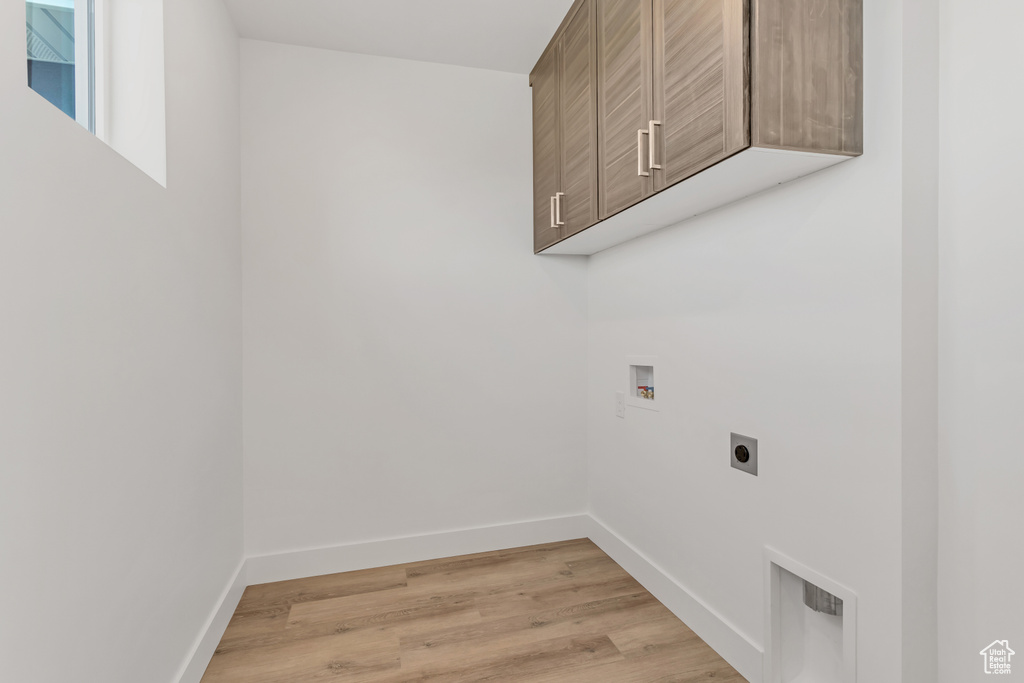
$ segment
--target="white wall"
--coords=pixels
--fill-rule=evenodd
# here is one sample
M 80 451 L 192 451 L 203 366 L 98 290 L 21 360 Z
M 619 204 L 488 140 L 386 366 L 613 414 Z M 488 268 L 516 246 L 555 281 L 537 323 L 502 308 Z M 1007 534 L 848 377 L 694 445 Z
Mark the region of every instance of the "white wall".
M 175 0 L 166 6 L 168 188 L 163 188 L 25 86 L 24 3 L 0 2 L 0 325 L 0 581 L 1 585 L 0 659 L 4 681 L 110 683 L 171 682 L 241 558 L 240 237 L 239 231 L 238 54 L 234 28 L 219 2 Z
M 242 81 L 246 550 L 255 555 L 578 513 L 585 508 L 586 261 L 534 257 L 531 244 L 531 94 L 524 76 L 243 40 Z
M 940 683 L 963 683 L 986 680 L 979 651 L 996 639 L 1007 639 L 1017 654 L 1013 663 L 1017 678 L 1024 669 L 1024 550 L 1019 527 L 1024 514 L 1024 466 L 1019 445 L 1024 399 L 1024 274 L 1022 270 L 1024 198 L 1021 167 L 1024 149 L 1016 121 L 1024 105 L 1020 81 L 1020 28 L 1024 23 L 1024 4 L 1003 0 L 985 3 L 984 11 L 968 0 L 942 1 L 942 131 L 940 253 L 940 506 L 939 511 Z
M 902 442 L 902 683 L 936 683 L 938 676 L 937 589 L 938 557 L 938 264 L 939 90 L 939 6 L 932 0 L 903 0 L 903 213 Z
M 901 677 L 901 542 L 902 222 L 902 3 L 865 3 L 865 156 L 719 211 L 593 256 L 590 262 L 589 438 L 591 502 L 594 515 L 653 560 L 755 644 L 763 645 L 763 549 L 766 544 L 853 590 L 859 598 L 858 657 L 859 681 L 893 683 Z M 628 407 L 626 420 L 615 417 L 613 392 L 625 390 L 628 354 L 657 356 L 656 384 L 660 413 Z M 729 467 L 730 431 L 759 438 L 760 475 L 756 478 Z

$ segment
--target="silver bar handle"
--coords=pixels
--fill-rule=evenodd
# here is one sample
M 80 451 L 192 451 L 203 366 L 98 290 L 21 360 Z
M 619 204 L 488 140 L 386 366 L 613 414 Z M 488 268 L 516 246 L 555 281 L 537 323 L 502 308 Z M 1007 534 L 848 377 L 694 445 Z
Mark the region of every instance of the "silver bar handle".
M 550 200 L 550 227 L 557 230 L 558 226 L 556 223 L 555 211 L 556 197 L 551 195 Z
M 556 215 L 555 222 L 557 227 L 564 227 L 565 223 L 561 217 L 561 198 L 565 196 L 565 194 L 559 191 L 555 196 L 555 217 Z
M 655 163 L 655 149 L 656 145 L 655 128 L 656 126 L 660 127 L 662 124 L 661 122 L 652 120 L 649 124 L 650 137 L 649 142 L 649 168 L 653 170 L 661 170 L 663 166 Z
M 638 149 L 637 153 L 638 157 L 638 177 L 649 177 L 650 173 L 644 170 L 643 137 L 650 134 L 649 130 L 638 129 L 637 143 Z

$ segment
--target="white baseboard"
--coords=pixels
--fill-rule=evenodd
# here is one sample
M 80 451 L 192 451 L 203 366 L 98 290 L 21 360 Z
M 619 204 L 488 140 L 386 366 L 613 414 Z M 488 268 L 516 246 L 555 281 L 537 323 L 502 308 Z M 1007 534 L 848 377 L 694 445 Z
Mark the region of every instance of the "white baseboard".
M 586 516 L 591 525 L 586 535 L 608 555 L 629 573 L 751 683 L 763 683 L 763 650 L 727 620 L 674 579 L 634 547 L 593 516 Z
M 199 683 L 225 630 L 246 586 L 498 550 L 588 537 L 672 611 L 751 683 L 762 683 L 762 650 L 754 642 L 601 522 L 588 514 L 483 527 L 252 557 L 243 562 L 210 618 L 179 678 L 177 683 Z
M 247 569 L 249 585 L 394 565 L 566 540 L 586 537 L 590 519 L 587 515 L 572 516 L 458 530 L 418 536 L 397 538 L 248 558 Z
M 207 668 L 248 583 L 246 579 L 246 561 L 243 560 L 219 600 L 196 641 L 190 654 L 182 668 L 177 679 L 178 683 L 200 683 Z

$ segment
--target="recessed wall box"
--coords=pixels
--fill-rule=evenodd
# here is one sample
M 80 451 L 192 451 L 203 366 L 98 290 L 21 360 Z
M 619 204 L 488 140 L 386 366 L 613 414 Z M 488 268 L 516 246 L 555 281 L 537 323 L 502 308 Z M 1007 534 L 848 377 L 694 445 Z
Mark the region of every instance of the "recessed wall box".
M 628 356 L 626 360 L 628 371 L 628 375 L 626 391 L 626 399 L 627 405 L 644 409 L 658 411 L 657 395 L 655 391 L 657 358 L 652 356 Z

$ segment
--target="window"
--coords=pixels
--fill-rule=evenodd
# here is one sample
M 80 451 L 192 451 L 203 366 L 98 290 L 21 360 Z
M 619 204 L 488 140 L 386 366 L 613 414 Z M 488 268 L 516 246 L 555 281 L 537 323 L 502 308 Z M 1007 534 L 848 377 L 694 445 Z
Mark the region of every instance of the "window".
M 98 54 L 97 17 L 101 0 L 41 0 L 26 2 L 26 24 L 28 76 L 28 85 L 47 100 L 95 134 L 98 128 L 97 93 L 98 89 L 97 74 L 103 73 L 97 63 Z
M 166 186 L 166 150 L 163 33 L 163 0 L 26 0 L 26 37 L 28 86 L 161 184 Z

